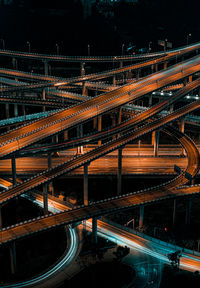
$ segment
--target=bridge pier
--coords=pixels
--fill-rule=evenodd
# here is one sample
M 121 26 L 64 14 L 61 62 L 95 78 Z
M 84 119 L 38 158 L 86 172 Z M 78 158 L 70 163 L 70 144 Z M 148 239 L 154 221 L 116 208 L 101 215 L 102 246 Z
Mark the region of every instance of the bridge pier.
M 83 182 L 84 189 L 84 193 L 83 197 L 84 195 L 83 199 L 84 205 L 88 205 L 88 167 L 90 164 L 91 163 L 86 163 L 84 166 L 84 180 L 83 178 L 84 182 L 83 180 L 84 184 Z
M 142 205 L 140 206 L 140 210 L 139 214 L 140 212 L 139 219 L 139 230 L 140 232 L 143 228 L 144 218 L 144 205 Z
M 18 117 L 18 104 L 14 104 L 14 117 Z
M 7 102 L 5 105 L 6 119 L 10 118 L 9 111 L 9 104 Z
M 44 215 L 48 215 L 48 187 L 47 183 L 43 183 L 43 207 Z
M 168 65 L 167 61 L 165 61 L 163 67 L 164 70 L 168 69 L 167 68 L 167 63 Z
M 140 76 L 140 71 L 141 73 L 140 69 L 137 69 L 136 72 L 136 80 L 139 80 Z
M 82 84 L 82 95 L 84 96 L 88 96 L 88 89 L 87 89 L 85 81 L 83 81 Z
M 93 244 L 97 244 L 97 217 L 93 217 L 92 220 L 92 240 Z
M 186 200 L 186 211 L 185 224 L 190 224 L 191 209 L 192 204 L 192 200 L 193 199 L 189 198 L 187 199 Z
M 102 115 L 99 115 L 98 118 L 98 131 L 102 131 Z M 100 141 L 102 140 L 98 140 L 98 145 L 100 146 L 102 142 Z
M 158 156 L 159 144 L 159 135 L 160 133 L 158 129 L 157 131 L 153 131 L 152 134 L 152 144 L 154 147 L 154 157 L 157 157 Z
M 48 192 L 53 195 L 54 195 L 54 191 L 53 182 L 51 181 L 48 185 Z M 52 157 L 51 153 L 48 153 L 48 169 L 51 169 L 52 167 Z
M 97 129 L 97 125 L 98 117 L 94 117 L 93 120 L 93 129 Z
M 77 137 L 79 138 L 83 137 L 83 125 L 81 124 L 77 126 Z M 77 154 L 83 154 L 83 146 L 78 146 L 77 149 Z
M 13 69 L 17 70 L 18 65 L 17 64 L 17 59 L 13 57 L 12 59 L 12 63 Z
M 44 66 L 44 72 L 45 76 L 48 76 L 49 72 L 48 69 L 49 71 L 48 66 L 48 62 L 46 59 L 44 62 L 43 60 Z
M 46 100 L 46 94 L 45 87 L 42 91 L 42 100 L 46 101 L 44 100 Z M 46 110 L 46 108 L 43 104 L 42 109 L 42 111 L 45 112 Z
M 117 195 L 120 195 L 121 194 L 122 182 L 122 150 L 124 149 L 120 148 L 118 150 L 118 163 L 117 178 Z
M 86 75 L 85 74 L 85 63 L 83 62 L 81 62 L 80 67 L 81 72 L 80 70 L 81 77 L 82 76 Z
M 113 81 L 113 86 L 116 86 L 116 75 L 113 76 L 113 80 L 112 83 Z
M 15 274 L 16 272 L 16 267 L 17 269 L 16 264 L 16 245 L 15 241 L 12 241 L 10 244 L 9 250 L 10 254 L 10 264 L 11 274 Z
M 152 93 L 149 97 L 149 107 L 153 106 L 152 105 L 152 102 L 153 98 Z
M 64 140 L 68 140 L 68 130 L 66 130 L 63 132 L 64 138 Z
M 16 174 L 16 161 L 15 156 L 12 156 L 11 161 L 12 171 L 12 175 L 13 185 L 16 185 L 17 181 L 16 183 L 16 177 L 17 179 Z
M 0 204 L 0 231 L 2 228 L 2 206 Z
M 182 117 L 179 121 L 179 132 L 180 130 L 183 134 L 184 133 L 185 123 L 185 119 L 183 118 Z
M 191 75 L 189 75 L 188 80 L 188 82 L 192 82 L 192 80 L 193 76 Z

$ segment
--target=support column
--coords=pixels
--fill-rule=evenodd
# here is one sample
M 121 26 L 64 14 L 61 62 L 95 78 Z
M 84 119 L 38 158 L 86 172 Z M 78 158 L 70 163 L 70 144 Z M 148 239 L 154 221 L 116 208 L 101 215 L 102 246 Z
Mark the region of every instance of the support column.
M 188 199 L 186 199 L 186 213 L 185 224 L 190 224 L 191 209 L 192 203 L 192 199 L 190 198 Z
M 173 226 L 175 226 L 176 221 L 176 217 L 177 203 L 177 199 L 174 199 L 173 203 L 174 201 L 173 206 Z
M 44 73 L 46 77 L 49 73 L 47 72 L 49 72 L 48 69 L 48 61 L 44 61 Z
M 83 62 L 81 62 L 81 76 L 84 76 L 85 74 L 85 63 Z
M 118 119 L 117 120 L 118 124 L 121 124 L 122 118 L 122 107 L 120 107 L 118 113 Z M 120 133 L 116 136 L 119 138 L 120 137 Z
M 9 104 L 7 102 L 5 105 L 6 117 L 7 120 L 10 116 L 9 113 Z
M 25 105 L 22 105 L 22 110 L 24 118 L 26 118 L 26 114 Z
M 167 61 L 164 62 L 164 67 L 163 67 L 165 71 L 167 68 Z
M 139 230 L 141 231 L 143 227 L 144 217 L 144 205 L 141 205 L 140 208 L 139 223 Z
M 98 118 L 98 131 L 102 131 L 102 115 L 99 115 Z M 98 143 L 98 145 L 101 145 L 101 140 L 99 140 Z
M 42 100 L 46 101 L 44 100 L 46 100 L 46 94 L 45 87 L 42 91 Z M 42 111 L 45 112 L 46 110 L 46 108 L 43 104 L 42 109 Z
M 51 181 L 48 185 L 48 192 L 52 195 L 54 195 L 54 191 L 53 182 Z M 52 167 L 52 157 L 51 153 L 48 153 L 48 169 L 51 169 Z
M 93 217 L 92 220 L 92 240 L 93 244 L 97 244 L 97 217 Z
M 68 140 L 68 130 L 65 130 L 64 133 L 64 140 Z
M 84 205 L 88 205 L 88 166 L 91 165 L 87 163 L 87 164 L 84 165 L 84 184 L 83 182 L 84 186 Z
M 122 176 L 122 148 L 119 148 L 118 151 L 118 163 L 117 178 L 117 195 L 120 195 L 121 194 L 122 178 L 121 180 Z
M 183 134 L 184 133 L 185 121 L 184 117 L 183 119 L 182 117 L 179 122 L 179 132 L 180 130 Z
M 171 114 L 172 112 L 173 114 L 174 109 L 174 105 L 172 103 L 169 108 Z
M 84 96 L 88 96 L 88 89 L 87 89 L 85 81 L 82 83 L 82 95 Z
M 83 125 L 81 124 L 77 126 L 77 137 L 79 138 L 83 137 Z M 83 154 L 83 146 L 78 146 L 77 149 L 77 154 Z
M 188 82 L 192 82 L 192 75 L 190 75 L 188 79 Z
M 97 125 L 98 117 L 94 117 L 93 120 L 93 129 L 97 129 Z
M 0 231 L 2 228 L 2 206 L 0 204 Z
M 16 162 L 15 157 L 14 155 L 11 159 L 12 173 L 13 186 L 14 184 L 15 186 L 17 182 L 16 181 Z
M 139 80 L 140 76 L 140 69 L 136 70 L 136 80 Z
M 16 104 L 14 104 L 14 116 L 17 117 L 18 117 L 18 105 Z
M 47 183 L 43 183 L 43 207 L 44 215 L 47 215 L 48 213 L 48 187 Z
M 158 72 L 158 64 L 155 64 L 155 72 Z
M 113 86 L 116 86 L 116 75 L 114 75 L 113 78 Z
M 156 131 L 155 131 L 154 146 L 154 157 L 157 157 L 158 156 L 159 144 L 159 136 L 160 132 L 158 130 Z
M 12 58 L 12 63 L 13 69 L 17 70 L 17 65 L 18 67 L 17 63 L 17 59 L 16 58 Z
M 150 95 L 149 96 L 149 107 L 153 106 L 152 105 L 152 98 L 153 98 L 152 94 Z
M 10 253 L 10 262 L 11 274 L 15 274 L 16 272 L 16 245 L 15 241 L 12 241 L 10 244 L 10 249 L 9 247 Z

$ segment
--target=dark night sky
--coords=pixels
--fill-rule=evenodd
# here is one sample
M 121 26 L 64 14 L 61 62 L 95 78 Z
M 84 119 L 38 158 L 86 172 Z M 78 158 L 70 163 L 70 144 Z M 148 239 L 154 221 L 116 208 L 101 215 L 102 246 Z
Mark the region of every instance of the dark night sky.
M 0 7 L 0 37 L 5 39 L 6 48 L 11 49 L 26 50 L 27 46 L 26 41 L 31 41 L 31 51 L 50 52 L 55 54 L 55 43 L 59 43 L 60 47 L 60 52 L 64 54 L 86 54 L 87 50 L 87 44 L 91 43 L 91 53 L 96 54 L 102 54 L 119 53 L 121 44 L 124 43 L 127 45 L 131 42 L 139 47 L 147 46 L 149 41 L 156 43 L 158 39 L 168 38 L 173 44 L 173 46 L 177 46 L 186 44 L 186 38 L 188 33 L 192 33 L 191 41 L 195 42 L 199 40 L 200 31 L 199 14 L 197 3 L 199 1 L 157 0 L 140 0 L 138 5 L 130 6 L 122 3 L 113 7 L 114 15 L 113 19 L 107 19 L 94 10 L 91 16 L 84 20 L 82 8 L 79 2 L 75 4 L 73 0 L 66 1 L 62 0 L 53 1 L 25 0 L 26 4 L 24 8 L 10 7 Z

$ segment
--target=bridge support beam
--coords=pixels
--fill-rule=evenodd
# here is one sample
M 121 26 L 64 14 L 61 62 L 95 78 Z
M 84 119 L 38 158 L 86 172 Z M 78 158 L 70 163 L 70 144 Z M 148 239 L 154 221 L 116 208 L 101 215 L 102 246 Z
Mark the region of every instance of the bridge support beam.
M 83 199 L 84 205 L 88 205 L 88 198 L 89 200 L 88 195 L 88 166 L 91 165 L 87 163 L 87 164 L 84 165 L 84 180 L 83 178 L 84 182 L 83 180 L 84 184 L 83 182 L 84 189 L 84 193 L 83 197 L 84 195 Z
M 177 199 L 174 199 L 173 204 L 173 226 L 175 226 L 176 220 L 177 206 Z
M 113 86 L 116 86 L 116 75 L 114 75 L 113 78 Z
M 14 104 L 14 117 L 18 117 L 18 104 Z
M 46 94 L 45 87 L 42 91 L 42 100 L 46 101 L 44 100 L 46 100 Z M 43 104 L 42 109 L 42 111 L 45 112 L 46 110 L 46 108 Z
M 97 217 L 93 217 L 92 220 L 92 240 L 93 244 L 97 244 Z
M 167 61 L 165 61 L 163 67 L 164 70 L 168 69 L 167 68 Z
M 193 199 L 189 198 L 187 199 L 186 200 L 186 211 L 185 224 L 190 224 L 191 209 L 192 205 L 192 200 Z
M 98 118 L 98 131 L 102 131 L 102 115 L 99 115 Z M 98 144 L 100 147 L 101 143 L 101 140 L 98 140 Z
M 82 83 L 82 95 L 84 96 L 88 96 L 88 89 L 87 89 L 85 81 Z
M 10 262 L 11 274 L 15 274 L 16 272 L 16 245 L 15 241 L 12 241 L 10 244 L 10 249 L 9 247 L 10 253 Z
M 0 206 L 0 229 L 2 229 L 2 206 Z
M 69 136 L 68 138 L 68 130 L 66 130 L 63 132 L 64 138 L 64 140 L 68 140 Z
M 85 75 L 85 63 L 83 62 L 81 62 L 80 66 L 82 66 L 80 68 L 81 72 L 80 70 L 81 76 L 83 76 Z
M 153 137 L 151 138 L 155 137 L 154 138 L 154 144 L 153 142 L 154 148 L 154 157 L 157 157 L 158 156 L 159 146 L 159 135 L 160 133 L 158 129 L 156 132 L 155 130 L 152 134 Z M 153 133 L 155 133 L 154 136 L 153 135 Z
M 152 105 L 152 101 L 153 97 L 151 94 L 149 97 L 149 107 L 153 106 Z
M 44 215 L 47 215 L 48 213 L 48 187 L 47 183 L 43 183 L 43 207 Z
M 5 110 L 6 114 L 5 112 L 6 116 L 6 120 L 7 119 L 10 117 L 9 112 L 9 104 L 7 102 L 5 105 Z
M 139 223 L 139 230 L 141 231 L 143 229 L 144 217 L 144 205 L 141 205 L 140 208 Z
M 17 179 L 16 174 L 16 160 L 14 156 L 11 158 L 12 173 L 13 186 L 14 184 L 15 186 L 17 182 L 16 181 L 16 177 Z
M 97 125 L 98 117 L 94 117 L 93 120 L 93 129 L 97 129 Z
M 48 66 L 48 61 L 45 60 L 44 63 L 44 73 L 46 77 L 49 73 L 48 69 L 49 71 Z
M 77 126 L 77 137 L 79 138 L 83 137 L 83 125 L 81 124 Z M 78 146 L 77 149 L 77 154 L 83 154 L 83 146 Z
M 121 194 L 122 182 L 122 148 L 119 148 L 118 151 L 118 163 L 117 178 L 117 195 L 120 195 Z
M 185 119 L 183 118 L 181 118 L 179 122 L 179 132 L 180 130 L 183 134 L 184 133 L 185 123 Z
M 17 64 L 17 59 L 16 58 L 12 58 L 12 63 L 13 69 L 17 70 L 18 65 Z
M 53 195 L 54 195 L 54 188 L 52 180 L 48 185 L 48 192 Z M 51 153 L 48 153 L 48 169 L 51 169 L 52 167 L 52 157 Z

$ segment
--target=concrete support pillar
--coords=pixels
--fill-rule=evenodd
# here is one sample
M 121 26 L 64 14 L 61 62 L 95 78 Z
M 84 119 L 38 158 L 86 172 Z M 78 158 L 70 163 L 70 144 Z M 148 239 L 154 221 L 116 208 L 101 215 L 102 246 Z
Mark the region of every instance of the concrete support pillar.
M 82 83 L 82 95 L 84 96 L 88 96 L 88 89 L 87 89 L 85 81 Z
M 186 213 L 185 224 L 190 224 L 191 209 L 192 204 L 192 200 L 193 199 L 189 198 L 187 199 L 186 200 Z
M 25 105 L 22 105 L 22 112 L 24 117 L 26 117 L 26 114 Z
M 2 207 L 0 205 L 0 231 L 2 228 Z
M 117 195 L 120 195 L 121 194 L 122 180 L 122 148 L 119 148 L 118 151 L 118 163 L 117 178 Z
M 43 183 L 43 207 L 44 215 L 47 215 L 48 213 L 48 187 L 47 183 Z
M 184 133 L 185 123 L 185 119 L 183 118 L 181 118 L 179 122 L 179 130 L 183 133 Z
M 81 62 L 81 69 L 80 67 L 81 72 L 81 76 L 84 76 L 85 74 L 85 63 L 83 62 Z
M 190 75 L 188 79 L 188 82 L 192 82 L 192 75 Z
M 160 132 L 158 130 L 156 131 L 155 131 L 154 146 L 154 157 L 157 157 L 158 156 L 159 146 L 159 136 Z
M 18 66 L 17 63 L 17 59 L 16 58 L 12 58 L 12 63 L 13 69 L 17 70 Z
M 6 119 L 8 119 L 10 117 L 9 112 L 9 104 L 7 102 L 5 105 Z
M 54 195 L 54 189 L 53 182 L 50 182 L 48 185 L 48 192 L 52 195 Z M 51 153 L 48 153 L 48 169 L 51 169 L 52 167 L 52 157 Z
M 14 104 L 14 116 L 17 117 L 18 117 L 18 105 L 16 104 Z
M 153 96 L 151 95 L 149 95 L 149 107 L 153 106 L 152 105 L 152 100 Z
M 176 215 L 177 205 L 177 201 L 178 200 L 174 199 L 173 208 L 173 226 L 175 226 L 176 220 Z
M 17 182 L 16 181 L 16 161 L 14 155 L 11 159 L 12 173 L 13 186 L 14 184 L 15 186 Z
M 158 64 L 155 64 L 155 72 L 158 72 Z
M 88 205 L 88 168 L 89 164 L 88 163 L 84 165 L 84 180 L 83 178 L 84 182 L 83 180 L 84 184 L 83 182 L 84 190 L 84 200 L 83 198 L 84 205 Z
M 68 138 L 68 130 L 65 130 L 64 133 L 64 140 L 68 140 L 69 136 Z
M 92 240 L 93 244 L 97 244 L 97 217 L 93 217 L 92 220 Z
M 143 227 L 144 219 L 144 205 L 141 205 L 140 208 L 139 223 L 139 230 L 141 231 Z
M 137 69 L 136 72 L 136 80 L 139 80 L 140 76 L 140 69 Z
M 116 117 L 115 113 L 113 114 L 111 114 L 112 123 L 112 127 L 116 126 Z M 116 137 L 114 134 L 112 138 L 114 139 L 112 140 L 116 139 Z
M 167 68 L 167 61 L 165 61 L 163 67 L 165 71 Z
M 114 75 L 113 78 L 113 86 L 116 86 L 116 75 Z
M 97 129 L 97 123 L 98 119 L 99 118 L 95 117 L 93 119 L 93 129 Z
M 46 100 L 46 94 L 45 87 L 42 91 L 42 100 L 46 101 L 44 100 Z M 46 110 L 46 108 L 43 104 L 42 111 L 45 112 Z
M 79 138 L 83 137 L 83 125 L 81 124 L 77 126 L 77 137 Z M 83 154 L 83 146 L 78 146 L 77 149 L 77 154 Z
M 48 66 L 48 61 L 44 61 L 44 73 L 46 77 L 49 73 L 49 72 L 48 69 L 49 71 Z
M 118 119 L 117 120 L 118 124 L 121 124 L 122 118 L 122 107 L 120 107 L 118 113 Z M 120 133 L 119 133 L 117 137 L 120 137 Z
M 102 131 L 102 115 L 99 115 L 98 118 L 98 131 Z M 101 140 L 99 140 L 98 143 L 98 145 L 101 145 Z
M 174 109 L 174 105 L 172 103 L 169 108 L 171 114 L 172 112 L 173 114 Z
M 10 262 L 11 274 L 15 274 L 16 272 L 16 245 L 15 241 L 12 241 L 10 244 L 10 249 L 9 247 L 10 253 Z

